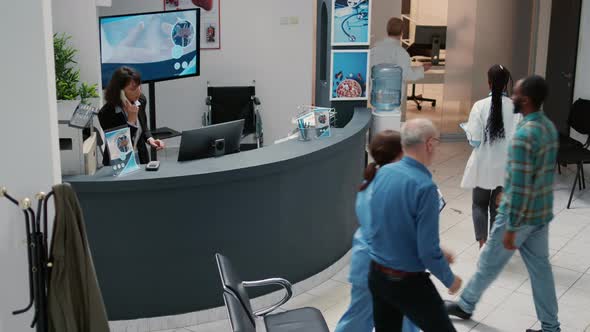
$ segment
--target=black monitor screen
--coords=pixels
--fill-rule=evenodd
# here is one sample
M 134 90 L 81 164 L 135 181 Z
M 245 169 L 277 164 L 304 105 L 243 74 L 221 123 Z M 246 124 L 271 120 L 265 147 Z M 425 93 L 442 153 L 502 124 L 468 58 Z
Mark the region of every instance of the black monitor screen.
M 111 78 L 114 71 L 122 66 L 129 66 L 140 72 L 143 83 L 167 80 L 185 77 L 196 76 L 200 75 L 199 28 L 200 9 L 191 9 L 189 10 L 168 11 L 103 17 L 99 18 L 100 34 L 102 85 L 106 87 Z
M 239 120 L 212 125 L 193 130 L 183 131 L 179 150 L 178 161 L 186 161 L 222 155 L 235 153 L 240 151 L 240 145 L 244 124 L 244 119 Z
M 440 49 L 446 49 L 446 36 L 447 26 L 433 26 L 417 25 L 415 30 L 414 43 L 417 45 L 431 46 L 433 42 L 435 37 L 439 39 L 440 45 Z

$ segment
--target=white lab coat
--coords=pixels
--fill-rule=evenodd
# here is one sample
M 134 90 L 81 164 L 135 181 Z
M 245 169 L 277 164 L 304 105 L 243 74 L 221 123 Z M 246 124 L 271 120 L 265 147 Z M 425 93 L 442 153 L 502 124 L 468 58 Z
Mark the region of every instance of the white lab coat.
M 395 38 L 388 37 L 380 41 L 371 49 L 370 56 L 370 62 L 371 68 L 376 65 L 385 63 L 397 65 L 402 68 L 403 79 L 405 82 L 410 81 L 415 81 L 424 78 L 424 70 L 423 66 L 418 66 L 412 67 L 410 55 L 401 45 L 401 41 Z
M 513 113 L 514 105 L 510 98 L 502 96 L 502 110 L 505 133 L 504 139 L 494 141 L 490 146 L 490 142 L 484 142 L 485 130 L 491 110 L 491 96 L 475 102 L 471 111 L 468 122 L 463 126 L 468 138 L 471 142 L 480 142 L 479 146 L 474 148 L 466 166 L 461 184 L 461 188 L 473 188 L 478 187 L 484 189 L 493 189 L 504 185 L 505 171 L 508 154 L 508 148 L 513 136 L 521 116 Z

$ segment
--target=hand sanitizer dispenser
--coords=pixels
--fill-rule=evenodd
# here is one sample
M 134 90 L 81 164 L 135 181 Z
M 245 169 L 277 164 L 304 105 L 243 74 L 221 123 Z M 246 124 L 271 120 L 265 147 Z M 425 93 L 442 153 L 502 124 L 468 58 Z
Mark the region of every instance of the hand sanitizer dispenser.
M 394 130 L 399 131 L 401 128 L 401 112 L 400 108 L 402 100 L 402 90 L 405 86 L 403 83 L 403 71 L 401 67 L 391 64 L 379 64 L 372 67 L 371 72 L 372 87 L 371 98 L 371 104 L 373 107 L 373 122 L 371 130 L 371 136 L 378 132 L 385 130 Z

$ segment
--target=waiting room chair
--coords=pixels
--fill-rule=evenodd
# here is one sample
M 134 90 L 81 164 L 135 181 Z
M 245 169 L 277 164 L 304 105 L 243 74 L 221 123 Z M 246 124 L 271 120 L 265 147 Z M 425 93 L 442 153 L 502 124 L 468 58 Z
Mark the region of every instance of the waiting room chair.
M 247 137 L 253 135 L 254 139 L 253 147 L 246 144 L 242 144 L 242 150 L 247 150 L 253 148 L 260 148 L 263 144 L 263 134 L 262 121 L 259 110 L 261 103 L 260 99 L 256 95 L 255 80 L 251 86 L 228 86 L 224 87 L 210 86 L 207 81 L 207 95 L 206 99 L 207 111 L 203 114 L 202 123 L 205 126 L 243 119 L 245 119 L 243 135 L 243 140 Z
M 286 279 L 276 278 L 254 281 L 242 281 L 235 271 L 229 259 L 218 253 L 215 256 L 223 288 L 223 297 L 229 316 L 233 332 L 254 332 L 258 331 L 277 332 L 329 332 L 329 329 L 320 311 L 314 308 L 302 308 L 271 314 L 274 311 L 287 302 L 292 296 L 291 284 Z M 246 288 L 279 284 L 285 289 L 286 293 L 282 300 L 270 307 L 253 312 Z
M 571 164 L 576 165 L 576 175 L 572 187 L 567 207 L 569 210 L 576 185 L 578 185 L 580 191 L 586 187 L 584 170 L 583 165 L 590 163 L 590 152 L 588 148 L 590 145 L 590 100 L 577 99 L 572 106 L 568 118 L 568 123 L 569 127 L 574 129 L 580 133 L 585 135 L 589 135 L 586 142 L 582 143 L 574 139 L 569 136 L 560 134 L 560 143 L 557 160 L 558 171 L 561 175 L 561 165 L 566 166 Z

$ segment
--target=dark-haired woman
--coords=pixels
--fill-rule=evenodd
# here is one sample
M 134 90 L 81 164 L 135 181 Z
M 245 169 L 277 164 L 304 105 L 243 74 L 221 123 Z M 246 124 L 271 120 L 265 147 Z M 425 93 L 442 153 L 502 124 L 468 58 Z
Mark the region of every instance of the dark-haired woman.
M 374 327 L 373 316 L 373 305 L 371 293 L 368 287 L 368 277 L 371 260 L 368 247 L 361 230 L 360 226 L 354 235 L 349 276 L 349 280 L 352 284 L 351 295 L 351 301 L 349 307 L 340 320 L 334 332 L 372 332 Z M 362 225 L 370 217 L 369 202 L 372 195 L 371 184 L 379 168 L 390 163 L 400 160 L 403 156 L 400 133 L 391 130 L 387 130 L 377 134 L 372 140 L 369 146 L 370 153 L 374 161 L 366 167 L 363 182 L 359 189 L 356 202 L 356 211 L 357 217 Z M 405 317 L 403 325 L 403 332 L 413 332 L 419 330 Z
M 512 138 L 520 116 L 513 113 L 514 107 L 512 101 L 508 96 L 508 88 L 511 78 L 509 71 L 501 65 L 493 65 L 488 72 L 488 81 L 490 93 L 487 98 L 477 101 L 472 108 L 468 122 L 462 126 L 473 149 L 472 153 L 467 163 L 461 184 L 461 188 L 472 189 L 472 214 L 475 232 L 475 237 L 481 248 L 487 240 L 489 230 L 493 224 L 496 214 L 496 197 L 501 191 L 504 180 L 509 142 Z
M 163 142 L 152 137 L 147 125 L 147 118 L 145 109 L 147 100 L 141 91 L 141 78 L 139 73 L 131 68 L 127 67 L 121 67 L 115 71 L 105 93 L 105 104 L 101 109 L 98 116 L 102 129 L 105 131 L 123 126 L 129 126 L 133 146 L 141 165 L 149 162 L 148 145 L 160 150 L 165 147 Z M 110 165 L 110 155 L 107 148 L 103 160 L 104 165 Z

